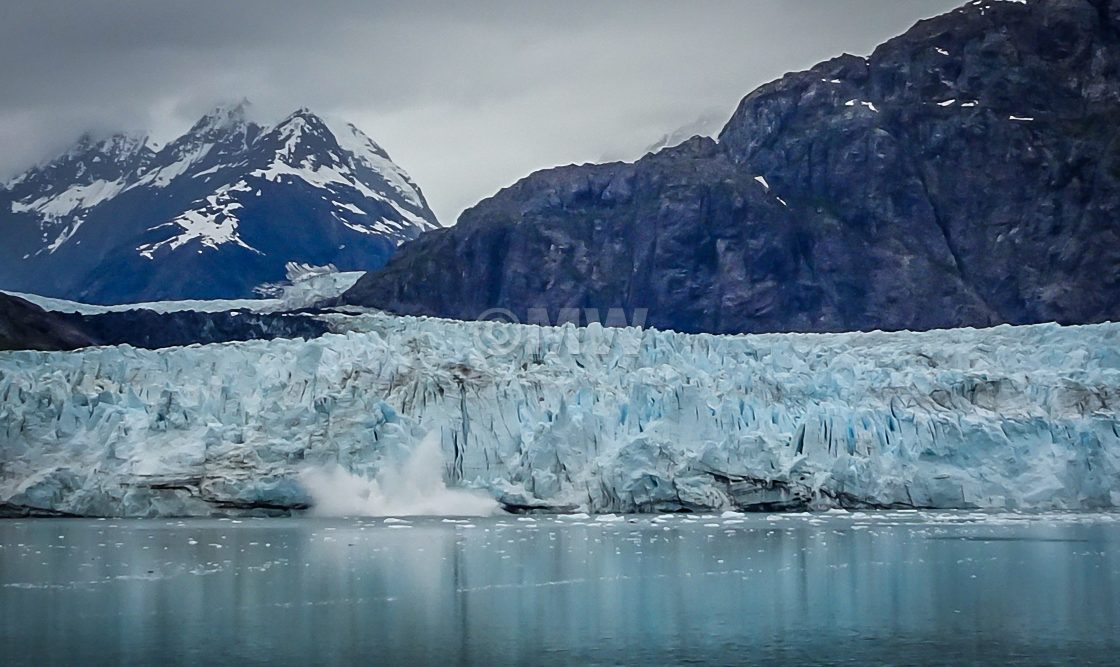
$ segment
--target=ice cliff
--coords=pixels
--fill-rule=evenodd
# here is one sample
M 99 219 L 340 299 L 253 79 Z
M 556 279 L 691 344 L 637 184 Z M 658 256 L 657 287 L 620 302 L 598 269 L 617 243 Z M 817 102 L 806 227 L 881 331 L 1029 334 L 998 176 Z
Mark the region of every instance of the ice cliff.
M 629 329 L 526 327 L 372 315 L 337 315 L 333 325 L 344 332 L 309 341 L 271 340 L 146 351 L 120 345 L 69 353 L 13 352 L 0 354 L 0 506 L 7 514 L 51 513 L 114 516 L 205 515 L 215 512 L 286 512 L 313 503 L 300 480 L 309 470 L 330 469 L 371 480 L 405 459 L 429 433 L 438 433 L 446 483 L 486 490 L 509 509 L 578 509 L 601 512 L 840 507 L 1102 508 L 1120 506 L 1120 324 L 1071 327 L 1048 325 L 918 333 L 716 336 Z

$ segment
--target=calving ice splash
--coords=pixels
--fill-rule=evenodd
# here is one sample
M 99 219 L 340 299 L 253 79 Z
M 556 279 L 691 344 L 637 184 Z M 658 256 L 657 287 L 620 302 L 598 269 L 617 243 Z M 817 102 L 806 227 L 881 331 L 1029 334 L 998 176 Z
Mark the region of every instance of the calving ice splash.
M 491 501 L 458 495 L 459 488 L 477 491 L 509 510 L 612 512 L 751 509 L 860 508 L 1088 509 L 1120 506 L 1120 324 L 1067 327 L 1048 325 L 919 333 L 783 334 L 736 336 L 690 335 L 639 329 L 548 327 L 340 313 L 329 316 L 336 333 L 309 341 L 273 340 L 144 351 L 125 346 L 94 348 L 74 353 L 11 352 L 0 354 L 0 498 L 4 512 L 126 516 L 274 513 L 305 509 L 335 514 L 471 513 L 491 511 Z M 511 345 L 480 347 L 480 326 Z
M 498 503 L 484 492 L 466 489 L 449 488 L 444 479 L 444 462 L 438 433 L 433 433 L 421 439 L 418 445 L 398 462 L 384 465 L 373 480 L 357 475 L 336 464 L 306 468 L 299 473 L 299 481 L 310 495 L 314 514 L 320 516 L 486 516 L 501 512 Z

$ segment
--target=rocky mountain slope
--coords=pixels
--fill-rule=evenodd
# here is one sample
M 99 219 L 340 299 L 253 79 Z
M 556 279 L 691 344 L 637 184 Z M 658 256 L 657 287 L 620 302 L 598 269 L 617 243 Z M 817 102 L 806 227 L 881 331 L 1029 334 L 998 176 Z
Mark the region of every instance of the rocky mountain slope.
M 97 344 L 95 339 L 81 327 L 76 325 L 67 315 L 47 311 L 24 299 L 0 292 L 0 351 L 17 350 L 70 350 Z
M 464 213 L 455 227 L 432 232 L 405 246 L 383 270 L 369 273 L 343 299 L 403 313 L 476 319 L 492 308 L 509 309 L 517 319 L 539 321 L 542 307 L 554 323 L 565 308 L 624 308 L 631 315 L 648 308 L 645 324 L 688 332 L 819 331 L 934 328 L 1051 321 L 1081 323 L 1120 319 L 1120 104 L 1120 0 L 982 0 L 918 24 L 865 57 L 846 55 L 776 81 L 748 94 L 716 140 L 694 139 L 636 162 L 566 167 L 537 172 Z
M 163 299 L 251 297 L 254 286 L 284 278 L 286 263 L 334 264 L 344 270 L 379 268 L 401 243 L 438 226 L 419 189 L 379 146 L 350 124 L 330 123 L 302 108 L 272 127 L 263 127 L 247 119 L 245 105 L 215 108 L 182 136 L 156 151 L 144 137 L 117 135 L 99 141 L 87 136 L 54 161 L 32 169 L 0 188 L 0 288 L 96 303 L 116 303 Z

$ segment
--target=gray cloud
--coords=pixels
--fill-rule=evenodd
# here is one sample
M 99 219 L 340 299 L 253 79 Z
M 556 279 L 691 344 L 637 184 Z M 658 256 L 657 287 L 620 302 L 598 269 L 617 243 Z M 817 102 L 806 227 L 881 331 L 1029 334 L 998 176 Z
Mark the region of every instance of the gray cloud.
M 660 137 L 709 113 L 729 115 L 740 98 L 762 83 L 845 51 L 864 54 L 921 18 L 952 9 L 960 0 L 776 0 L 671 2 L 637 0 L 553 2 L 306 2 L 261 0 L 173 2 L 102 0 L 95 2 L 40 0 L 5 4 L 0 39 L 0 179 L 63 149 L 84 130 L 145 129 L 162 142 L 182 131 L 216 103 L 248 97 L 266 122 L 302 105 L 352 121 L 381 143 L 422 187 L 443 222 L 452 222 L 459 211 L 532 171 L 559 164 L 600 160 L 603 155 L 635 155 Z

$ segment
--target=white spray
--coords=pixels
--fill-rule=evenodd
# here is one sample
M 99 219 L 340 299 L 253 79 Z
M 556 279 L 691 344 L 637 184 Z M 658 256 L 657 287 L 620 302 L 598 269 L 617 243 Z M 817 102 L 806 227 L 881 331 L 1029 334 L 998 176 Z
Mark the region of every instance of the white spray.
M 336 465 L 328 468 L 308 468 L 301 473 L 300 480 L 313 499 L 313 514 L 320 516 L 486 516 L 499 513 L 498 503 L 487 494 L 473 490 L 448 488 L 442 478 L 443 461 L 438 430 L 428 434 L 399 465 L 385 466 L 372 481 L 353 474 Z

